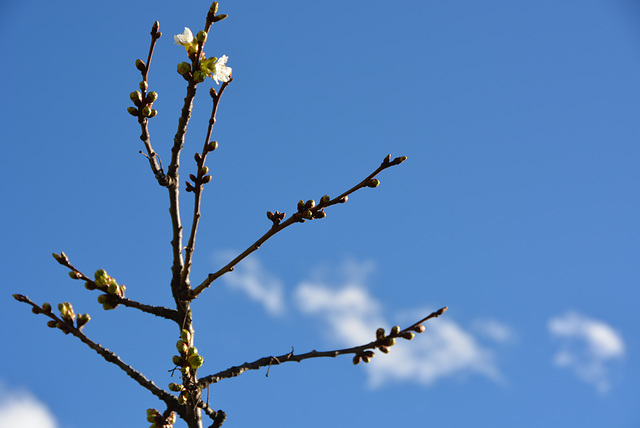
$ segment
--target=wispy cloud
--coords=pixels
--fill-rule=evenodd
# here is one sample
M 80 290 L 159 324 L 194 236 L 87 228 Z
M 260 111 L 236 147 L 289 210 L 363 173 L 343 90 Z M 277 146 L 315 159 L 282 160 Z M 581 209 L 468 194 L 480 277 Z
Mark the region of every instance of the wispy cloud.
M 260 262 L 255 258 L 249 257 L 237 266 L 233 272 L 228 273 L 221 278 L 230 288 L 244 292 L 248 297 L 264 306 L 265 310 L 272 315 L 280 315 L 285 311 L 285 306 L 283 292 L 283 285 L 281 281 L 264 269 Z M 218 253 L 216 258 L 222 260 L 230 260 L 235 254 L 230 252 Z
M 401 341 L 392 348 L 390 354 L 377 357 L 366 365 L 370 386 L 377 387 L 391 381 L 411 381 L 426 385 L 432 384 L 440 378 L 468 373 L 478 374 L 500 381 L 501 375 L 496 364 L 493 352 L 489 349 L 480 345 L 474 336 L 456 323 L 443 317 L 426 324 L 427 330 L 424 334 L 418 335 L 411 344 Z M 370 265 L 360 266 L 353 263 L 342 268 L 345 280 L 337 287 L 318 278 L 300 283 L 295 292 L 295 301 L 299 309 L 306 314 L 321 317 L 327 324 L 327 333 L 339 346 L 353 346 L 373 340 L 377 327 L 389 326 L 383 315 L 382 305 L 364 287 L 365 273 L 370 271 Z M 431 310 L 426 310 L 419 313 L 426 314 Z
M 613 360 L 623 357 L 625 350 L 625 345 L 620 335 L 612 327 L 601 321 L 589 318 L 574 312 L 570 312 L 564 315 L 550 319 L 548 323 L 548 328 L 550 333 L 561 340 L 560 347 L 553 360 L 556 366 L 570 369 L 582 380 L 595 386 L 599 393 L 607 393 L 611 386 L 609 381 L 608 364 Z
M 493 319 L 481 319 L 473 322 L 472 325 L 472 329 L 480 335 L 497 343 L 513 343 L 516 339 L 516 335 L 510 326 Z
M 31 394 L 23 390 L 10 390 L 0 387 L 0 427 L 40 428 L 57 428 L 58 426 L 56 419 L 46 405 L 38 400 Z

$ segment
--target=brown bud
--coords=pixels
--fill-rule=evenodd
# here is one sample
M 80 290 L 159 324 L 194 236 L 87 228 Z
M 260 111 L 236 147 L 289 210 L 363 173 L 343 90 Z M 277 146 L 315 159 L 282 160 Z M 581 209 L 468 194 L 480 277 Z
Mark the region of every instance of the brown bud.
M 403 338 L 407 340 L 411 340 L 415 337 L 415 333 L 413 332 L 405 332 L 400 336 Z
M 136 67 L 139 71 L 144 73 L 146 69 L 146 66 L 143 60 L 139 59 L 136 59 L 135 63 Z
M 205 184 L 210 182 L 212 178 L 212 176 L 210 175 L 205 175 L 202 179 L 202 183 Z
M 379 186 L 380 182 L 379 180 L 375 178 L 368 181 L 367 186 L 371 188 L 374 188 Z
M 379 340 L 384 338 L 385 336 L 385 332 L 384 328 L 378 328 L 376 331 L 376 339 Z
M 207 166 L 204 166 L 200 169 L 199 174 L 200 175 L 206 175 L 208 173 L 209 169 Z
M 382 346 L 378 349 L 380 349 L 380 351 L 386 354 L 390 352 L 390 349 L 389 348 L 385 346 Z
M 388 164 L 390 162 L 391 158 L 391 154 L 388 154 L 383 161 L 383 164 Z
M 423 333 L 426 329 L 427 328 L 423 325 L 419 325 L 415 327 L 414 328 L 413 330 L 418 333 Z
M 218 147 L 218 143 L 217 141 L 213 141 L 209 143 L 208 148 L 207 146 L 208 151 L 215 151 Z
M 297 205 L 298 212 L 302 212 L 305 208 L 305 202 L 302 200 L 300 200 Z
M 342 203 L 346 203 L 348 200 L 348 196 L 345 196 L 343 197 L 337 202 Z
M 315 201 L 313 199 L 306 201 L 306 203 L 304 205 L 304 209 L 310 209 L 314 207 L 315 207 Z
M 322 205 L 329 203 L 331 199 L 329 195 L 325 195 L 321 198 L 320 203 Z
M 326 217 L 326 213 L 322 210 L 317 210 L 313 215 L 314 218 L 319 219 Z
M 132 107 L 128 107 L 127 109 L 128 113 L 132 115 L 133 116 L 138 116 L 138 110 L 136 108 Z
M 202 159 L 202 158 L 200 154 L 196 152 L 194 155 L 194 160 L 198 163 L 200 163 Z
M 393 327 L 390 332 L 390 335 L 397 335 L 400 331 L 401 330 L 399 326 L 397 326 L 397 325 Z
M 356 365 L 360 363 L 361 359 L 360 355 L 355 355 L 352 360 L 354 365 Z
M 396 342 L 395 338 L 391 337 L 387 337 L 383 343 L 384 346 L 389 347 L 395 345 Z
M 225 14 L 221 14 L 221 15 L 214 16 L 213 20 L 211 21 L 215 22 L 213 23 L 221 21 L 227 18 L 229 16 Z

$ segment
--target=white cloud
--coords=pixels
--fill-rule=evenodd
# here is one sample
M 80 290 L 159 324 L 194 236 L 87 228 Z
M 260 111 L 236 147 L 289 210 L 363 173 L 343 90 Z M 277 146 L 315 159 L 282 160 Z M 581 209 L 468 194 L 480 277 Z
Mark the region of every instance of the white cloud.
M 411 343 L 401 340 L 393 347 L 388 355 L 380 353 L 366 366 L 370 386 L 377 387 L 389 381 L 412 381 L 420 384 L 429 385 L 441 378 L 466 373 L 474 373 L 483 375 L 495 380 L 500 380 L 501 376 L 492 351 L 481 346 L 472 335 L 454 322 L 443 317 L 426 322 L 426 332 L 417 336 Z M 363 344 L 375 339 L 375 332 L 378 327 L 387 327 L 391 326 L 383 317 L 380 303 L 372 297 L 363 285 L 366 273 L 371 271 L 371 265 L 360 266 L 352 262 L 342 267 L 343 273 L 347 279 L 340 288 L 330 286 L 320 279 L 300 283 L 296 290 L 295 301 L 300 310 L 304 313 L 319 317 L 328 324 L 328 335 L 341 346 L 349 347 Z M 423 317 L 432 311 L 421 311 Z
M 283 294 L 283 284 L 279 279 L 267 272 L 256 258 L 249 257 L 243 260 L 240 264 L 235 267 L 234 271 L 225 274 L 222 279 L 229 288 L 244 292 L 251 299 L 263 305 L 266 311 L 273 315 L 281 315 L 285 309 L 285 304 Z M 217 259 L 224 260 L 222 259 L 230 260 L 236 254 L 229 252 L 219 253 Z
M 490 319 L 481 319 L 473 322 L 472 327 L 477 333 L 497 343 L 511 343 L 516 340 L 516 336 L 512 329 L 507 325 L 496 320 Z
M 593 384 L 600 393 L 606 393 L 610 388 L 610 384 L 607 364 L 612 360 L 621 358 L 625 352 L 625 345 L 620 335 L 612 328 L 603 322 L 589 318 L 574 312 L 570 312 L 562 316 L 550 319 L 548 323 L 549 332 L 561 340 L 561 349 L 555 354 L 553 362 L 556 366 L 569 368 L 583 381 Z
M 13 391 L 2 389 L 0 392 L 0 427 L 39 428 L 57 428 L 58 426 L 56 419 L 46 405 L 38 400 L 32 395 L 25 390 Z

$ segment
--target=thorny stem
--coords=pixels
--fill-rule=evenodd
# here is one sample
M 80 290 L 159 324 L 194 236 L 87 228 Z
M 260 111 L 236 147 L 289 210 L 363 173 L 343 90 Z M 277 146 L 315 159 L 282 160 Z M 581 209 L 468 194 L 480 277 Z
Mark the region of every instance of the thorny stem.
M 190 236 L 185 251 L 185 262 L 182 277 L 182 282 L 185 283 L 188 281 L 192 262 L 192 258 L 195 247 L 196 235 L 200 217 L 201 217 L 200 208 L 203 189 L 204 184 L 202 180 L 203 176 L 201 171 L 205 164 L 207 154 L 210 153 L 209 146 L 213 128 L 216 122 L 216 115 L 220 99 L 224 91 L 228 85 L 233 79 L 231 79 L 227 82 L 223 82 L 218 93 L 212 92 L 212 99 L 213 103 L 212 110 L 204 143 L 202 154 L 197 163 L 197 179 L 193 188 L 194 195 L 194 211 Z
M 274 223 L 272 227 L 260 238 L 234 259 L 215 273 L 210 273 L 204 281 L 191 292 L 190 298 L 194 299 L 203 291 L 210 286 L 213 281 L 225 274 L 233 270 L 237 264 L 253 252 L 260 248 L 261 245 L 271 237 L 292 224 L 304 221 L 303 216 L 305 212 L 297 212 L 282 223 Z M 380 172 L 392 166 L 398 165 L 406 159 L 406 157 L 399 157 L 390 162 L 388 155 L 380 166 L 359 183 L 354 186 L 340 195 L 325 203 L 321 203 L 310 209 L 311 213 L 314 214 L 329 206 L 340 203 L 344 203 L 349 195 L 364 187 L 368 187 L 368 183 Z
M 330 351 L 312 351 L 307 353 L 295 355 L 293 350 L 289 353 L 275 357 L 271 356 L 261 358 L 251 363 L 245 363 L 239 366 L 235 366 L 215 374 L 199 379 L 198 384 L 202 389 L 223 379 L 235 377 L 249 370 L 256 370 L 262 367 L 277 365 L 286 362 L 299 362 L 310 358 L 329 357 L 335 358 L 340 355 L 349 354 L 361 354 L 364 350 L 373 349 L 383 346 L 385 340 L 389 338 L 398 338 L 404 333 L 409 331 L 428 320 L 442 315 L 447 309 L 447 306 L 432 313 L 428 316 L 395 334 L 391 334 L 381 339 L 376 340 L 366 344 L 354 347 Z

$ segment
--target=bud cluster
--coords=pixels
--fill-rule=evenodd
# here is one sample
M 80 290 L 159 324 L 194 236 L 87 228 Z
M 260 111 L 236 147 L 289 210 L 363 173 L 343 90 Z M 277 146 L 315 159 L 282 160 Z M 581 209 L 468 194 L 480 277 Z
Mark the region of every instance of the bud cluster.
M 175 412 L 170 412 L 169 416 L 165 417 L 156 409 L 147 409 L 146 413 L 147 415 L 147 421 L 152 423 L 149 428 L 172 428 L 177 419 L 177 416 Z
M 330 198 L 327 194 L 321 198 L 321 203 L 317 206 L 315 200 L 312 199 L 305 202 L 304 200 L 300 200 L 297 205 L 297 212 L 301 214 L 301 218 L 297 221 L 303 222 L 307 220 L 326 218 L 326 214 L 322 208 L 326 203 Z
M 142 81 L 140 85 L 142 92 L 136 91 L 130 93 L 130 98 L 136 107 L 128 107 L 127 110 L 131 115 L 137 117 L 140 115 L 147 118 L 151 118 L 157 116 L 157 110 L 152 108 L 153 104 L 158 98 L 157 92 L 150 92 L 143 96 L 146 92 L 148 85 L 146 82 Z
M 280 213 L 280 212 L 276 210 L 275 213 L 274 213 L 268 210 L 266 214 L 268 219 L 272 221 L 274 226 L 277 226 L 285 217 L 286 213 Z
M 198 153 L 195 153 L 194 158 L 198 171 L 197 175 L 192 174 L 188 175 L 191 181 L 192 182 L 186 181 L 186 192 L 194 192 L 198 185 L 205 184 L 209 183 L 212 179 L 212 175 L 208 175 L 209 169 L 208 167 L 204 165 L 205 160 L 208 153 L 216 150 L 219 146 L 217 141 L 212 141 L 204 146 L 203 156 Z
M 192 338 L 191 334 L 188 330 L 184 329 L 181 332 L 181 338 L 177 341 L 176 345 L 179 355 L 174 355 L 172 358 L 172 362 L 179 367 L 183 378 L 203 365 L 204 361 L 204 358 L 198 354 L 197 348 L 191 345 Z M 169 386 L 170 391 L 180 392 L 178 399 L 180 404 L 184 404 L 190 397 L 190 395 L 183 384 L 170 383 Z
M 51 328 L 58 328 L 66 334 L 70 332 L 69 327 L 74 327 L 74 322 L 77 329 L 81 329 L 88 323 L 91 318 L 89 314 L 82 314 L 76 315 L 72 305 L 68 302 L 58 303 L 58 308 L 60 312 L 60 316 L 61 320 L 51 320 L 47 322 L 47 326 Z M 44 303 L 41 308 L 37 309 L 34 306 L 33 311 L 35 313 L 40 313 L 40 312 L 51 315 L 52 311 L 51 305 L 48 303 Z
M 124 298 L 126 287 L 124 284 L 119 285 L 114 278 L 108 275 L 104 269 L 99 269 L 94 273 L 95 281 L 87 281 L 85 284 L 85 288 L 92 290 L 97 289 L 106 293 L 98 296 L 98 302 L 102 305 L 105 310 L 111 310 L 118 306 L 119 302 L 118 303 L 119 298 Z

